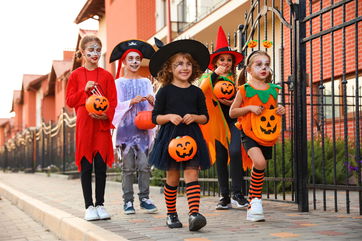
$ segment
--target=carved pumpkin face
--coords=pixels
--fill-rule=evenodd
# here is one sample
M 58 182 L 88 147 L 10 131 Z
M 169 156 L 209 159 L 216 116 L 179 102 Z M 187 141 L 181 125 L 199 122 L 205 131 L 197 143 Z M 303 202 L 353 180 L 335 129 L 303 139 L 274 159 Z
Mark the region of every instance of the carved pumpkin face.
M 197 146 L 196 142 L 192 137 L 188 136 L 184 136 L 182 137 L 177 137 L 171 140 L 168 147 L 168 152 L 172 158 L 178 162 L 191 160 L 195 155 L 197 151 Z
M 215 84 L 213 92 L 215 96 L 219 99 L 231 99 L 234 97 L 235 93 L 235 87 L 231 82 L 227 81 L 219 81 Z
M 107 111 L 109 107 L 109 103 L 107 98 L 103 96 L 93 95 L 91 95 L 86 101 L 86 108 L 88 112 L 100 115 L 101 114 Z
M 259 115 L 252 114 L 251 118 L 253 133 L 254 131 L 255 136 L 263 140 L 267 141 L 271 141 L 275 140 L 279 137 L 281 130 L 281 116 L 277 114 L 276 113 L 276 109 L 266 109 Z
M 266 48 L 270 48 L 272 45 L 273 44 L 272 41 L 264 40 L 263 42 L 263 46 Z
M 255 48 L 257 45 L 257 40 L 250 40 L 247 45 L 248 45 L 249 48 Z
M 138 112 L 134 120 L 134 123 L 137 128 L 141 130 L 145 130 L 152 129 L 156 126 L 152 121 L 152 111 L 141 111 L 139 112 Z

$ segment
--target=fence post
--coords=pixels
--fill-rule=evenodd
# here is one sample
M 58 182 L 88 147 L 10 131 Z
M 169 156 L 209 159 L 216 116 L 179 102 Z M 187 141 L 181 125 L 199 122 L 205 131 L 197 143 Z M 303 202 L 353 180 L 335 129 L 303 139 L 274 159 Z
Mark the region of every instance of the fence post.
M 66 167 L 66 134 L 65 127 L 66 129 L 65 114 L 65 109 L 63 106 L 62 111 L 62 136 L 63 136 L 62 140 L 63 154 L 62 152 L 63 158 L 63 168 L 62 166 L 63 170 L 63 174 L 65 173 Z
M 295 83 L 294 96 L 295 105 L 294 106 L 294 152 L 296 183 L 296 200 L 298 204 L 298 208 L 300 212 L 309 212 L 308 199 L 307 179 L 308 173 L 307 140 L 306 98 L 306 80 L 305 76 L 306 66 L 306 52 L 305 43 L 301 43 L 306 34 L 305 23 L 300 22 L 305 18 L 306 10 L 306 5 L 305 1 L 299 1 L 300 4 L 292 3 L 293 25 L 293 56 L 293 74 Z

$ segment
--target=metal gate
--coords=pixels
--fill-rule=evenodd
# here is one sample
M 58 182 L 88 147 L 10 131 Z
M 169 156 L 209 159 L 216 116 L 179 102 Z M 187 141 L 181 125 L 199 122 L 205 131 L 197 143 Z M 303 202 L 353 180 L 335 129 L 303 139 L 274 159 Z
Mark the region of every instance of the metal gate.
M 279 102 L 287 108 L 287 114 L 283 120 L 283 130 L 280 143 L 274 148 L 274 159 L 269 161 L 266 183 L 268 199 L 271 192 L 274 194 L 274 199 L 278 199 L 277 193 L 282 193 L 282 200 L 290 200 L 298 203 L 299 211 L 308 211 L 311 204 L 314 210 L 319 208 L 339 210 L 344 208 L 348 214 L 353 206 L 353 211 L 362 214 L 361 162 L 361 91 L 362 65 L 362 51 L 358 44 L 362 37 L 362 0 L 326 1 L 320 0 L 298 1 L 265 1 L 251 1 L 249 10 L 245 15 L 244 24 L 239 26 L 240 34 L 240 49 L 246 57 L 252 50 L 261 49 L 267 51 L 272 59 L 273 81 L 282 86 Z M 263 40 L 273 41 L 273 46 L 268 49 L 263 47 Z M 252 49 L 247 47 L 251 40 L 257 40 L 257 46 Z

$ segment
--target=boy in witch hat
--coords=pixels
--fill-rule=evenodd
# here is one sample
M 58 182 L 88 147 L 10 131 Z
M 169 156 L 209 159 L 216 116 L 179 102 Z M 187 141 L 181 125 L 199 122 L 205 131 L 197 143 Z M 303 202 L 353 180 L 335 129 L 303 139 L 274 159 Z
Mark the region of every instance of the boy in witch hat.
M 133 204 L 134 200 L 133 183 L 135 171 L 138 177 L 140 207 L 147 213 L 153 213 L 157 212 L 157 208 L 149 198 L 150 166 L 148 163 L 148 153 L 154 133 L 154 129 L 142 130 L 137 128 L 134 123 L 135 116 L 141 111 L 149 111 L 153 109 L 154 101 L 154 95 L 152 85 L 150 80 L 141 76 L 139 71 L 143 57 L 149 59 L 155 52 L 151 45 L 141 40 L 129 40 L 119 43 L 113 50 L 110 59 L 110 63 L 119 60 L 118 64 L 116 84 L 118 104 L 116 110 L 113 122 L 117 129 L 116 136 L 116 143 L 117 151 L 122 161 L 122 184 L 124 204 L 124 214 L 135 214 L 135 209 Z M 124 75 L 118 79 L 122 64 L 124 67 Z
M 210 55 L 209 68 L 213 72 L 205 74 L 201 77 L 201 83 L 200 87 L 205 95 L 207 108 L 209 112 L 209 122 L 202 126 L 200 126 L 209 148 L 212 163 L 216 163 L 219 186 L 221 197 L 216 207 L 219 210 L 224 210 L 232 207 L 240 209 L 248 206 L 248 202 L 245 198 L 242 192 L 243 174 L 241 155 L 241 147 L 240 132 L 235 126 L 236 119 L 229 118 L 229 110 L 235 96 L 235 94 L 228 98 L 218 98 L 214 93 L 214 86 L 220 81 L 224 81 L 231 84 L 235 91 L 235 70 L 237 65 L 244 59 L 241 53 L 234 51 L 230 48 L 225 34 L 221 26 L 219 26 L 216 42 L 216 50 Z M 230 163 L 231 193 L 229 187 L 229 177 L 228 165 Z

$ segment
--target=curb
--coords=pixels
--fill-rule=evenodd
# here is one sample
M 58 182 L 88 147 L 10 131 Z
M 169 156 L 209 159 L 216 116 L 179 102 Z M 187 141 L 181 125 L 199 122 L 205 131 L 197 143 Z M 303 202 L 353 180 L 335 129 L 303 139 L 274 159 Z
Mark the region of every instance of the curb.
M 125 241 L 125 238 L 115 234 L 100 227 L 75 216 L 58 209 L 50 206 L 44 203 L 22 193 L 5 184 L 0 183 L 0 194 L 41 224 L 56 234 L 61 240 L 71 240 L 100 241 L 116 240 Z

